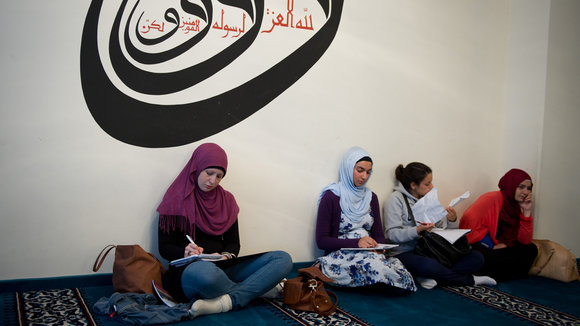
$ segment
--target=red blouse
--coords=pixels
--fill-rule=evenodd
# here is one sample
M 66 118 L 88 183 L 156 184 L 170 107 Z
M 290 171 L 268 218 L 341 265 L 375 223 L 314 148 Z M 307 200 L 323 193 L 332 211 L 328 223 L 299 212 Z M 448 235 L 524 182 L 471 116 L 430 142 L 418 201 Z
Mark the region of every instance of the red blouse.
M 463 229 L 470 229 L 472 230 L 467 236 L 469 243 L 475 243 L 481 240 L 489 233 L 494 245 L 498 243 L 497 236 L 498 219 L 500 211 L 502 207 L 503 201 L 502 193 L 499 191 L 493 191 L 484 194 L 477 199 L 464 213 L 460 221 L 459 227 Z M 531 243 L 533 232 L 533 215 L 526 217 L 520 213 L 520 225 L 517 239 L 519 243 L 526 244 Z

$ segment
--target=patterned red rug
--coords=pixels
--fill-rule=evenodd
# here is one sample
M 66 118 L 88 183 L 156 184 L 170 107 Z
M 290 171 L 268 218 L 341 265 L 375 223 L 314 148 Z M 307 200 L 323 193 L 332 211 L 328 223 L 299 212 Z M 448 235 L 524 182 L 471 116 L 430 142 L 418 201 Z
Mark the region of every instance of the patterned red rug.
M 81 325 L 92 326 L 97 324 L 91 314 L 89 309 L 79 290 L 75 288 L 73 289 L 47 290 L 38 291 L 20 292 L 16 292 L 16 304 L 20 325 Z

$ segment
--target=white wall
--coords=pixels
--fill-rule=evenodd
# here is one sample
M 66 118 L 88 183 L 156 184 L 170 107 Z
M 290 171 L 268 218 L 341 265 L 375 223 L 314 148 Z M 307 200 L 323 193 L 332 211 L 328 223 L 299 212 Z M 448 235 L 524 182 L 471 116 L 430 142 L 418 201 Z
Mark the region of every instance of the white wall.
M 580 56 L 580 21 L 575 18 L 580 12 L 580 3 L 576 1 L 552 1 L 550 8 L 549 46 L 548 47 L 546 100 L 544 116 L 540 174 L 541 178 L 541 188 L 536 208 L 537 215 L 541 217 L 537 222 L 537 238 L 558 239 L 562 245 L 571 249 L 578 256 L 580 252 L 580 241 L 576 232 L 580 229 L 577 204 L 580 194 L 580 174 L 577 169 L 580 161 L 580 130 L 578 126 L 580 119 L 580 66 L 577 61 Z
M 550 0 L 529 1 L 525 0 L 512 0 L 510 4 L 510 20 L 509 24 L 506 75 L 505 100 L 504 110 L 505 118 L 503 133 L 503 159 L 501 165 L 502 173 L 516 167 L 526 170 L 534 179 L 535 190 L 539 190 L 538 179 L 545 101 L 548 46 L 548 39 L 550 16 Z M 526 141 L 522 142 L 522 137 L 517 135 L 525 135 Z
M 514 67 L 518 44 L 527 45 L 527 40 L 510 43 L 510 30 L 533 26 L 531 17 L 539 17 L 546 23 L 546 1 L 532 1 L 533 9 L 520 20 L 524 26 L 514 26 L 510 19 L 516 5 L 527 9 L 526 2 L 478 1 L 352 1 L 346 0 L 337 37 L 319 62 L 299 81 L 263 109 L 237 125 L 207 139 L 225 147 L 231 163 L 222 185 L 234 193 L 241 208 L 242 255 L 272 249 L 287 250 L 296 262 L 310 260 L 316 255 L 314 240 L 315 209 L 320 189 L 336 180 L 340 157 L 348 147 L 359 144 L 371 152 L 375 165 L 369 185 L 383 201 L 389 196 L 394 183 L 393 170 L 400 163 L 423 161 L 432 167 L 442 203 L 470 189 L 474 196 L 458 208 L 460 213 L 479 195 L 494 188 L 507 163 L 517 163 L 502 145 L 520 135 L 505 126 L 513 123 L 513 108 L 522 101 L 516 84 L 522 69 Z M 97 127 L 84 102 L 79 77 L 79 55 L 81 32 L 89 1 L 57 1 L 49 3 L 24 1 L 0 3 L 0 64 L 2 68 L 0 138 L 0 206 L 2 210 L 0 218 L 0 279 L 88 274 L 100 249 L 107 244 L 138 244 L 156 253 L 156 209 L 166 189 L 200 142 L 175 148 L 149 149 L 132 146 L 114 140 Z M 536 168 L 539 164 L 538 134 L 522 140 L 527 167 Z M 537 232 L 573 247 L 577 255 L 580 248 L 574 235 L 551 232 L 551 224 L 539 224 Z M 535 100 L 530 123 L 542 125 L 542 111 Z M 542 79 L 529 82 L 529 87 L 541 92 Z M 558 136 L 558 129 L 546 125 L 543 132 Z M 568 214 L 551 218 L 562 223 L 573 217 Z M 577 102 L 577 95 L 565 100 L 563 107 Z M 111 272 L 112 256 L 101 271 Z M 543 78 L 541 69 L 531 73 L 531 78 Z M 545 36 L 546 26 L 534 28 Z M 526 64 L 542 62 L 542 55 Z M 26 17 L 27 27 L 21 27 L 21 17 Z M 572 198 L 570 193 L 561 193 L 562 198 Z M 51 38 L 44 35 L 49 27 Z

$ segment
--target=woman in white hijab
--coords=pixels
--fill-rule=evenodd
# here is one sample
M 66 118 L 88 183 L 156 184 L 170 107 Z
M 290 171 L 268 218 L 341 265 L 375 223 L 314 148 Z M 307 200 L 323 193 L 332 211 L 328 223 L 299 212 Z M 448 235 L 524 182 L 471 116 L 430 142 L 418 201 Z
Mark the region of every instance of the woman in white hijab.
M 365 186 L 372 172 L 372 160 L 366 151 L 358 147 L 352 147 L 343 157 L 339 172 L 339 181 L 324 188 L 320 196 L 317 216 L 316 239 L 318 247 L 325 251 L 325 256 L 319 258 L 320 267 L 324 274 L 334 280 L 333 285 L 347 287 L 378 286 L 394 294 L 406 294 L 416 291 L 416 286 L 411 275 L 397 258 L 387 256 L 382 250 L 360 250 L 343 248 L 375 248 L 379 244 L 386 243 L 383 232 L 378 199 L 376 195 Z

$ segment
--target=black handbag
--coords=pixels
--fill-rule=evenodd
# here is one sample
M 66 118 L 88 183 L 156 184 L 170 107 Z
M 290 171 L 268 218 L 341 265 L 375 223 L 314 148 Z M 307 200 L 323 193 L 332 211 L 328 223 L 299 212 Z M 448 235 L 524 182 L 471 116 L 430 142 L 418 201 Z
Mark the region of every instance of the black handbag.
M 455 242 L 451 243 L 441 236 L 435 233 L 427 231 L 423 231 L 419 234 L 419 238 L 414 250 L 414 254 L 430 257 L 436 259 L 439 263 L 448 268 L 450 268 L 471 252 L 471 247 L 465 235 L 461 237 Z M 416 226 L 416 224 L 413 213 L 406 196 L 403 193 L 403 197 L 406 203 L 409 215 L 413 220 Z
M 435 233 L 427 231 L 420 232 L 421 233 L 416 246 L 414 252 L 419 255 L 435 258 L 439 263 L 448 268 L 450 268 L 471 252 L 471 247 L 465 235 L 452 244 L 446 239 Z

